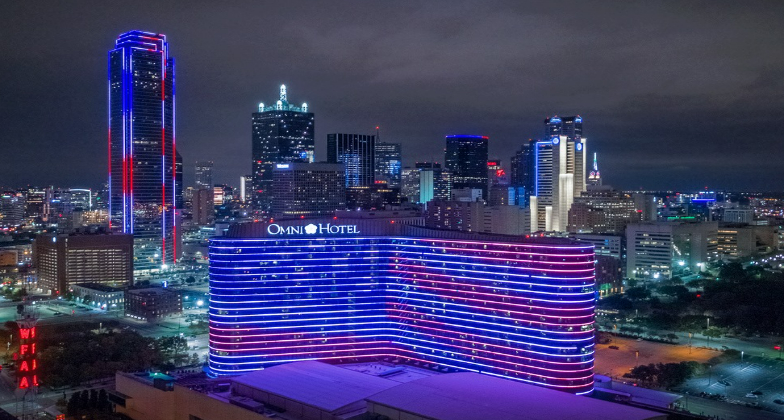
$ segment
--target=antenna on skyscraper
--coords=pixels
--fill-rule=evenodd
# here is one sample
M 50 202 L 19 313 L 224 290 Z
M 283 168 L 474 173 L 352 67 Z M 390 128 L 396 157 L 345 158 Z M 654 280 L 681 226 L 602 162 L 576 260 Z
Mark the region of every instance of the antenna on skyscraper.
M 375 140 L 377 143 L 380 142 L 380 126 L 376 126 L 376 140 Z

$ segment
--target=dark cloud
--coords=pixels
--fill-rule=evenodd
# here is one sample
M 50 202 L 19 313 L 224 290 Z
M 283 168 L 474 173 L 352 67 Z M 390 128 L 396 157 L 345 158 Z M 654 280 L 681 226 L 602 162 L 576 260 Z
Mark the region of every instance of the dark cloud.
M 215 159 L 217 181 L 237 184 L 238 177 L 250 170 L 250 114 L 259 102 L 275 101 L 279 83 L 287 83 L 291 100 L 308 103 L 316 115 L 317 155 L 323 159 L 326 133 L 336 131 L 368 132 L 381 124 L 383 140 L 402 142 L 407 162 L 424 159 L 443 160 L 443 135 L 467 131 L 491 136 L 491 155 L 507 159 L 524 140 L 540 135 L 545 115 L 581 113 L 590 151 L 599 151 L 602 173 L 613 184 L 626 188 L 669 188 L 782 189 L 784 164 L 784 27 L 780 24 L 784 3 L 778 1 L 634 2 L 576 1 L 521 2 L 517 1 L 335 1 L 323 2 L 182 2 L 48 1 L 3 3 L 0 13 L 0 185 L 49 184 L 68 186 L 100 184 L 106 173 L 106 54 L 117 34 L 134 28 L 166 33 L 177 63 L 177 145 L 188 165 L 199 159 Z

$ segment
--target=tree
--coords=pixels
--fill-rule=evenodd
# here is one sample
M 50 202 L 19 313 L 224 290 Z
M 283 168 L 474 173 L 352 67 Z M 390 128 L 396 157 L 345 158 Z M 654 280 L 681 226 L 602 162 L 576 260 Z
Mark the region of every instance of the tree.
M 98 406 L 98 394 L 97 390 L 93 389 L 90 390 L 89 404 L 89 408 L 92 409 L 96 409 Z
M 88 390 L 83 390 L 80 395 L 80 403 L 79 408 L 83 410 L 85 410 L 89 408 L 89 394 Z
M 105 389 L 101 389 L 98 394 L 97 408 L 102 411 L 108 412 L 109 411 L 111 407 L 110 403 L 108 399 L 108 395 Z
M 623 376 L 637 379 L 645 383 L 664 388 L 671 388 L 681 384 L 692 376 L 699 365 L 697 362 L 689 361 L 691 362 L 669 363 L 665 364 L 661 363 L 656 364 L 640 365 L 632 369 L 630 373 Z
M 76 416 L 80 407 L 80 392 L 74 392 L 68 401 L 66 410 L 66 414 L 70 417 Z
M 186 278 L 185 281 L 188 284 L 192 284 L 196 282 L 196 278 L 195 280 L 194 276 L 190 276 Z
M 721 337 L 722 335 L 721 331 L 717 328 L 708 328 L 702 332 L 703 335 L 707 337 L 707 344 L 709 345 L 711 337 L 712 338 L 717 339 Z
M 723 281 L 733 282 L 737 282 L 745 280 L 748 278 L 747 274 L 743 268 L 742 264 L 738 262 L 730 262 L 722 265 L 719 271 L 719 278 Z
M 657 364 L 657 375 L 656 382 L 657 386 L 664 388 L 670 388 L 678 386 L 688 379 L 693 375 L 695 369 L 694 362 L 682 362 L 678 363 Z
M 651 294 L 648 290 L 643 287 L 634 287 L 626 290 L 625 295 L 628 298 L 634 301 L 644 300 L 649 298 Z
M 170 336 L 166 337 L 162 337 L 155 342 L 164 360 L 171 363 L 175 366 L 180 365 L 187 361 L 187 355 L 185 352 L 187 349 L 187 341 L 185 338 L 178 336 Z

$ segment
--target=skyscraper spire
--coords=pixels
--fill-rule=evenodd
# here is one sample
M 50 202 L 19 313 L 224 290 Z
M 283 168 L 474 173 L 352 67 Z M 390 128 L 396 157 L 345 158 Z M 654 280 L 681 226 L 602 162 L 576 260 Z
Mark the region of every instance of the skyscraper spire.
M 590 173 L 588 180 L 588 185 L 602 185 L 601 176 L 598 168 L 597 155 L 596 151 L 594 154 L 592 171 Z
M 280 101 L 282 102 L 286 102 L 287 100 L 287 90 L 285 84 L 282 84 L 280 88 Z

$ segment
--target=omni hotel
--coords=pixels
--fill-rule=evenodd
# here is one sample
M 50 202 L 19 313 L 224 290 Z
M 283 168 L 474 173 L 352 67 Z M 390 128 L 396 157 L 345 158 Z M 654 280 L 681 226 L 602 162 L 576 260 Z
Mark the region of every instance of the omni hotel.
M 547 238 L 526 239 L 522 237 L 439 230 L 375 219 L 339 219 L 327 218 L 233 225 L 225 236 L 213 238 L 210 247 L 210 338 L 209 371 L 213 376 L 237 375 L 289 362 L 315 360 L 338 364 L 385 360 L 439 369 L 476 372 L 580 394 L 593 390 L 595 285 L 593 248 L 563 239 Z

